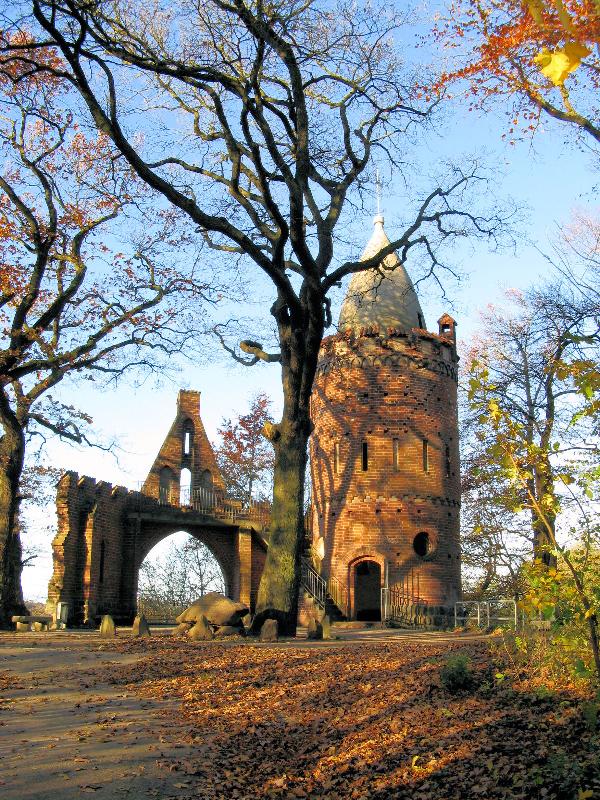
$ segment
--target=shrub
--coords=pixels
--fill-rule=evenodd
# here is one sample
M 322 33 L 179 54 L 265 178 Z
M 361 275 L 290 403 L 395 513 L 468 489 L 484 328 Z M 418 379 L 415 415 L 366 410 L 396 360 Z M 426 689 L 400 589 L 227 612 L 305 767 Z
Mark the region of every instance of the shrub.
M 440 674 L 441 682 L 445 689 L 452 692 L 470 688 L 473 683 L 473 674 L 471 670 L 471 662 L 467 655 L 463 653 L 449 656 L 442 668 Z

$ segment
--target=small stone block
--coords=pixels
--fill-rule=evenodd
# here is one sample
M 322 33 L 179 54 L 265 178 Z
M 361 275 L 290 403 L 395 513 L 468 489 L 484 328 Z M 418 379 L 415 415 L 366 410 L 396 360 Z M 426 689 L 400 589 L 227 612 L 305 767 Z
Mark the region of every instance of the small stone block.
M 323 627 L 320 622 L 313 618 L 309 622 L 307 630 L 307 639 L 316 640 L 323 640 Z
M 46 623 L 38 622 L 34 622 L 33 621 L 32 626 L 33 631 L 38 632 L 46 631 L 48 629 L 48 625 Z
M 102 618 L 100 628 L 100 638 L 112 638 L 116 636 L 116 629 L 114 621 L 110 615 L 104 615 Z
M 323 639 L 331 639 L 331 621 L 328 615 L 325 615 L 321 621 L 322 629 Z
M 149 625 L 144 615 L 137 615 L 133 623 L 132 630 L 132 637 L 146 638 L 151 636 Z
M 18 622 L 15 623 L 16 627 L 16 631 L 19 632 L 28 632 L 32 629 L 30 623 Z
M 266 619 L 260 630 L 259 641 L 264 642 L 274 642 L 278 641 L 278 621 L 274 619 Z

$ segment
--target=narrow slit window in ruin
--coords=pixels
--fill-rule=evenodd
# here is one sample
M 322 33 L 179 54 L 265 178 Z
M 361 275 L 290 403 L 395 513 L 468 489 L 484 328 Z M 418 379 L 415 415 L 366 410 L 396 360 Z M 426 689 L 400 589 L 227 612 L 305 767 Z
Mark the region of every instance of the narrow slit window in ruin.
M 429 471 L 429 460 L 428 443 L 428 439 L 423 439 L 422 444 L 422 465 L 424 473 Z
M 191 444 L 191 434 L 189 430 L 186 430 L 184 436 L 184 455 L 188 455 L 190 454 Z
M 446 476 L 449 477 L 451 473 L 451 471 L 450 446 L 446 445 L 445 450 L 445 466 Z
M 363 441 L 362 446 L 362 471 L 368 471 L 368 443 Z
M 339 442 L 335 442 L 334 447 L 334 470 L 335 474 L 340 474 L 340 446 Z
M 395 438 L 393 440 L 393 467 L 394 471 L 399 471 L 399 439 Z
M 191 471 L 187 468 L 182 468 L 180 476 L 180 506 L 189 506 L 191 503 Z
M 101 541 L 100 552 L 99 577 L 99 583 L 103 583 L 104 578 L 105 560 L 105 541 L 103 540 Z

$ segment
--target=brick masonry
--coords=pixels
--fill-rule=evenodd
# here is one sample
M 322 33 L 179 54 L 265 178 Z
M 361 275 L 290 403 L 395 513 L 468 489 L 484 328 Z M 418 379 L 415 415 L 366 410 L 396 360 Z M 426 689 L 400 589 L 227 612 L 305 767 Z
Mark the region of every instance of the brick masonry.
M 58 531 L 53 541 L 53 572 L 48 591 L 48 612 L 54 613 L 59 600 L 69 604 L 69 624 L 96 623 L 102 614 L 111 614 L 117 622 L 129 623 L 135 615 L 139 567 L 152 548 L 169 534 L 183 530 L 205 543 L 214 554 L 222 570 L 229 596 L 247 603 L 253 608 L 265 559 L 266 545 L 259 531 L 242 519 L 234 524 L 178 504 L 181 469 L 190 469 L 192 491 L 201 488 L 223 494 L 224 484 L 200 418 L 200 393 L 192 391 L 180 391 L 178 398 L 176 416 L 141 491 L 133 491 L 72 472 L 66 473 L 59 482 L 57 492 Z M 165 486 L 164 475 L 169 474 L 169 485 Z
M 424 603 L 449 610 L 461 594 L 459 525 L 460 489 L 457 400 L 457 362 L 454 322 L 447 314 L 439 320 L 440 335 L 414 328 L 409 335 L 393 329 L 381 333 L 376 328 L 332 336 L 323 341 L 311 404 L 311 414 L 315 426 L 310 445 L 313 493 L 312 518 L 312 556 L 323 577 L 337 581 L 345 599 L 341 611 L 350 618 L 376 616 L 371 605 L 380 606 L 375 593 L 386 585 L 407 597 L 413 604 Z
M 412 606 L 449 610 L 461 594 L 459 524 L 460 496 L 457 403 L 457 365 L 454 320 L 446 314 L 439 321 L 439 335 L 415 327 L 409 335 L 393 328 L 381 333 L 376 327 L 330 336 L 323 341 L 311 404 L 314 432 L 310 442 L 313 494 L 311 517 L 313 560 L 324 578 L 335 581 L 342 598 L 339 611 L 350 619 L 379 612 L 380 589 L 387 585 L 407 598 Z M 48 590 L 48 611 L 53 613 L 59 600 L 69 603 L 70 623 L 96 622 L 103 613 L 111 613 L 118 622 L 130 622 L 135 615 L 139 566 L 152 548 L 168 535 L 183 529 L 205 543 L 216 557 L 224 574 L 228 595 L 254 606 L 266 555 L 266 542 L 250 523 L 230 524 L 184 507 L 179 503 L 181 470 L 190 470 L 190 492 L 209 492 L 223 496 L 225 487 L 200 417 L 200 392 L 180 391 L 176 416 L 139 493 L 69 472 L 59 482 L 57 494 L 58 532 L 53 542 L 54 570 Z M 300 606 L 309 617 L 316 613 L 310 597 L 302 595 Z

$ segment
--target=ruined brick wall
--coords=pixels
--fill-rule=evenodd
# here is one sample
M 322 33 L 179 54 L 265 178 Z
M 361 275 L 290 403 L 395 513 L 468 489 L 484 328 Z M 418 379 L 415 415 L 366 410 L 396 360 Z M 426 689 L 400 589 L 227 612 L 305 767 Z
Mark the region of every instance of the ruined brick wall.
M 384 336 L 370 330 L 357 337 L 338 335 L 323 341 L 311 403 L 311 414 L 315 427 L 310 443 L 313 493 L 312 548 L 325 578 L 336 577 L 346 592 L 349 616 L 355 616 L 354 580 L 359 562 L 369 560 L 379 565 L 380 585 L 395 587 L 415 597 L 440 606 L 451 606 L 460 596 L 459 510 L 460 506 L 457 400 L 457 358 L 453 338 L 415 329 L 409 336 L 392 330 Z
M 195 491 L 202 488 L 223 493 L 225 489 L 224 483 L 200 416 L 200 391 L 181 390 L 178 395 L 176 416 L 152 466 L 142 489 L 143 493 L 157 498 L 162 495 L 161 499 L 176 505 L 179 501 L 181 471 L 188 468 L 191 473 L 191 490 Z
M 221 567 L 229 596 L 247 603 L 254 609 L 257 590 L 264 565 L 266 549 L 262 538 L 250 528 L 241 529 L 236 525 L 207 520 L 193 512 L 169 507 L 148 496 L 70 472 L 62 477 L 57 490 L 58 530 L 52 544 L 54 567 L 48 590 L 48 612 L 53 613 L 59 600 L 69 604 L 69 624 L 96 623 L 102 614 L 111 614 L 118 623 L 130 623 L 136 612 L 139 569 L 145 557 L 156 544 L 173 533 L 184 530 L 208 546 Z
M 68 472 L 61 479 L 57 488 L 58 531 L 53 541 L 53 571 L 48 590 L 48 607 L 53 611 L 58 601 L 70 603 L 70 624 L 80 624 L 118 606 L 121 596 L 121 571 L 123 563 L 123 514 L 135 493 L 86 476 L 80 477 L 76 472 Z

